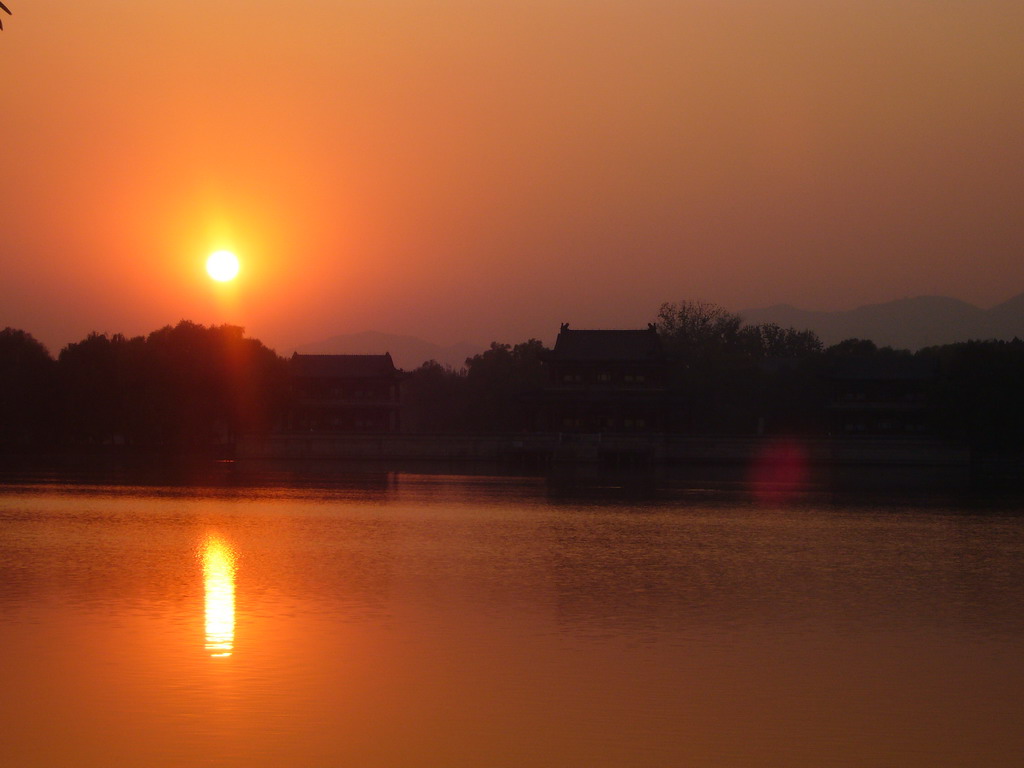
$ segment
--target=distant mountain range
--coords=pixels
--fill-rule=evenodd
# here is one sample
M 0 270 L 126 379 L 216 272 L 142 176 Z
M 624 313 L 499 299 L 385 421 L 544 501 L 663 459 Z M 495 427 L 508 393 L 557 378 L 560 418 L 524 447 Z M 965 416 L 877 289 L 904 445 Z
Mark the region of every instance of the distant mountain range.
M 367 331 L 358 333 L 335 336 L 324 340 L 303 345 L 293 350 L 301 354 L 377 354 L 390 353 L 396 367 L 409 371 L 432 359 L 456 369 L 463 367 L 466 359 L 483 351 L 480 347 L 465 342 L 447 346 L 441 346 L 415 337 Z
M 1024 293 L 987 310 L 953 298 L 938 296 L 924 296 L 862 306 L 851 310 L 831 312 L 802 310 L 788 305 L 779 305 L 739 312 L 746 323 L 755 324 L 770 322 L 800 330 L 810 329 L 817 333 L 826 346 L 850 338 L 870 339 L 880 346 L 915 350 L 924 347 L 977 339 L 1001 339 L 1024 338 Z

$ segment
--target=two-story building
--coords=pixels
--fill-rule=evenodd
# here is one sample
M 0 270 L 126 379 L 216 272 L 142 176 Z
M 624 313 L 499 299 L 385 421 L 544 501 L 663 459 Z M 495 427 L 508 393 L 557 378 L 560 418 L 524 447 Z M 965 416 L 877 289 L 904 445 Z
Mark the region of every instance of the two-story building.
M 398 432 L 400 427 L 400 381 L 403 375 L 394 365 L 389 352 L 381 355 L 310 355 L 294 354 L 289 362 L 293 402 L 287 425 L 290 430 L 306 432 Z
M 643 330 L 576 330 L 563 323 L 553 349 L 542 358 L 550 374 L 547 385 L 540 395 L 542 429 L 561 432 L 656 432 L 666 430 L 668 425 L 668 402 L 669 366 L 654 324 Z
M 922 436 L 928 432 L 930 411 L 927 396 L 928 388 L 936 378 L 935 362 L 907 356 L 890 358 L 852 358 L 837 360 L 829 377 L 828 423 L 831 434 L 835 436 Z

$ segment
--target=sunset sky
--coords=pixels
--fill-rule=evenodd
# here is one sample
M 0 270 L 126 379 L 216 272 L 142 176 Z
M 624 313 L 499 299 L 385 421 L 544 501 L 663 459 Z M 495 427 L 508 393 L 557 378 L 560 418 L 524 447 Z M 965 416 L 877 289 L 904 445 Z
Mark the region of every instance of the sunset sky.
M 914 295 L 946 294 L 988 307 L 1024 290 L 1024 4 L 1017 0 L 511 0 L 506 2 L 393 0 L 198 1 L 112 0 L 4 0 L 11 10 L 0 39 L 0 323 L 30 331 L 54 352 L 92 331 L 140 334 L 184 318 L 204 323 L 234 322 L 278 349 L 365 329 L 414 335 L 439 343 L 553 339 L 561 321 L 580 327 L 637 327 L 653 319 L 661 302 L 688 298 L 719 303 L 735 310 L 784 302 L 811 309 L 838 309 Z M 204 260 L 215 249 L 233 249 L 243 262 L 238 279 L 222 285 L 207 277 Z

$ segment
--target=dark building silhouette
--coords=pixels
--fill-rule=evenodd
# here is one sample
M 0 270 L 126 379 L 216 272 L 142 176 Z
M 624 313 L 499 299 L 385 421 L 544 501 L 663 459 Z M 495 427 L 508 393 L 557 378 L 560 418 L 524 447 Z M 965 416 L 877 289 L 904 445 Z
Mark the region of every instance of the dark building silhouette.
M 295 431 L 316 432 L 398 432 L 400 427 L 400 382 L 403 374 L 396 369 L 389 353 L 381 355 L 293 355 L 289 362 L 292 397 L 292 405 L 288 418 L 288 428 Z
M 539 394 L 542 428 L 562 432 L 661 432 L 668 428 L 669 364 L 654 324 L 643 330 L 573 330 L 563 323 L 553 350 L 543 355 L 542 360 L 548 371 L 548 384 Z
M 881 358 L 852 358 L 838 360 L 829 377 L 828 423 L 831 433 L 836 436 L 878 435 L 905 436 L 922 435 L 928 431 L 930 412 L 928 401 L 928 390 L 936 376 L 936 368 L 932 360 L 909 357 Z

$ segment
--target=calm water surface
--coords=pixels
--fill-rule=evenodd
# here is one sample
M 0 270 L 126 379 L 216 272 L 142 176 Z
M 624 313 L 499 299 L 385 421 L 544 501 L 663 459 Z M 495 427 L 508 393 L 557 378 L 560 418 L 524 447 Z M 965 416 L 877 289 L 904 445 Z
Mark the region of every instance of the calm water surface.
M 867 502 L 813 494 L 761 500 L 742 492 L 674 491 L 632 501 L 615 494 L 553 493 L 543 480 L 375 474 L 322 484 L 284 482 L 257 487 L 107 486 L 54 480 L 0 485 L 0 766 L 1018 766 L 1024 764 L 1024 517 L 1013 503 Z

